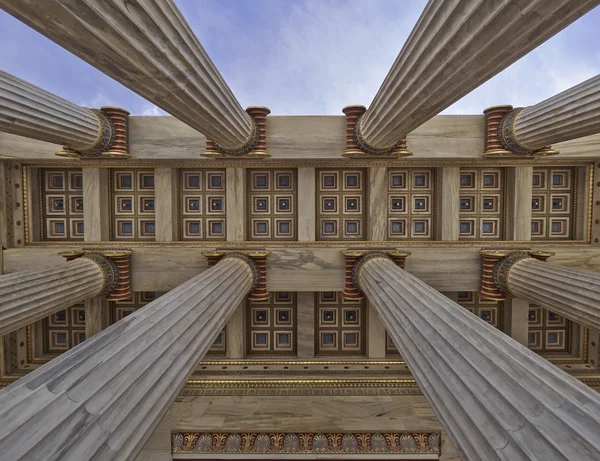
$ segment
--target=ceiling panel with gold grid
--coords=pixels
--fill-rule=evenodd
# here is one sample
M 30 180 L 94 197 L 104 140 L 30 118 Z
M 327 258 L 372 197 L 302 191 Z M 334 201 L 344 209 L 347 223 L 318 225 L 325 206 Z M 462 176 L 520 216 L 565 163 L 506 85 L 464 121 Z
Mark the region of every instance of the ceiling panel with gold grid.
M 571 352 L 571 340 L 572 322 L 557 314 L 534 304 L 530 304 L 528 318 L 528 346 L 530 349 L 540 353 L 551 352 Z
M 179 209 L 178 214 L 180 240 L 207 240 L 224 241 L 226 237 L 226 178 L 225 169 L 179 169 Z
M 41 234 L 43 240 L 54 241 L 74 241 L 83 240 L 84 234 L 83 207 L 83 182 L 81 169 L 39 169 L 40 192 Z
M 249 169 L 247 181 L 248 188 L 247 225 L 248 240 L 263 241 L 269 240 L 284 241 L 297 240 L 297 177 L 295 169 L 283 169 L 261 170 Z
M 83 342 L 86 338 L 85 331 L 85 308 L 83 302 L 68 308 L 54 313 L 46 318 L 42 320 L 43 330 L 43 348 L 45 354 L 60 354 Z
M 154 170 L 131 169 L 127 170 L 113 169 L 111 173 L 111 207 L 112 212 L 111 233 L 111 240 L 155 240 L 155 209 L 154 186 Z
M 290 292 L 274 292 L 269 301 L 247 301 L 246 308 L 246 318 L 247 340 L 246 355 L 251 356 L 278 355 L 295 356 L 297 352 L 297 294 Z
M 392 169 L 388 171 L 389 178 L 388 187 L 388 239 L 393 240 L 397 239 L 406 240 L 433 240 L 435 236 L 435 169 L 431 168 L 424 169 L 409 168 L 405 169 Z
M 317 240 L 365 240 L 367 235 L 366 222 L 366 173 L 364 169 L 316 169 L 316 209 L 317 213 L 316 226 L 316 232 Z
M 461 168 L 460 173 L 459 240 L 501 240 L 505 239 L 506 173 L 505 168 Z
M 574 229 L 576 208 L 575 204 L 576 194 L 576 174 L 577 168 L 565 167 L 555 168 L 534 168 L 532 182 L 532 211 L 531 236 L 533 240 L 570 239 L 574 239 Z
M 364 301 L 343 300 L 338 292 L 317 292 L 315 296 L 315 314 L 316 318 L 315 341 L 315 353 L 320 356 L 331 355 L 364 355 L 366 340 L 366 323 Z
M 504 328 L 504 302 L 482 299 L 478 292 L 460 291 L 458 293 L 458 304 L 459 304 L 486 322 L 502 331 Z

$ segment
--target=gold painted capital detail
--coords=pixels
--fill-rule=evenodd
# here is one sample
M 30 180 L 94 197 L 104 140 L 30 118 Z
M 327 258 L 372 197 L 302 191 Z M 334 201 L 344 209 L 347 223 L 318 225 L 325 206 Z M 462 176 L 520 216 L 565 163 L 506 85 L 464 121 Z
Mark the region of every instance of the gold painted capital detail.
M 119 282 L 119 271 L 115 262 L 99 253 L 91 252 L 81 254 L 81 258 L 89 260 L 97 264 L 101 270 L 103 275 L 103 285 L 101 295 L 105 297 L 109 296 L 117 287 Z

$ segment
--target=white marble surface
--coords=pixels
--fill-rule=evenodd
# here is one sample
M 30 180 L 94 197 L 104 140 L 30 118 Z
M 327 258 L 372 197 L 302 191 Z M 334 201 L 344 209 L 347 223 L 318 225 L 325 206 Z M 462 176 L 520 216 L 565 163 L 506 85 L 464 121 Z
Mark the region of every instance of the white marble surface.
M 529 303 L 527 300 L 514 298 L 511 298 L 504 301 L 504 332 L 516 341 L 526 347 L 528 346 L 529 308 Z
M 173 1 L 167 0 L 155 0 L 153 7 L 134 3 L 105 3 L 102 8 L 97 8 L 96 0 L 62 1 L 46 2 L 42 8 L 30 1 L 8 0 L 3 3 L 3 9 L 56 43 L 157 106 L 176 117 L 199 132 L 228 147 L 233 147 L 244 143 L 248 139 L 252 129 L 252 122 L 237 100 Z M 107 35 L 111 36 L 112 40 L 106 40 Z
M 287 247 L 264 245 L 271 253 L 268 258 L 268 290 L 273 291 L 339 291 L 343 290 L 344 262 L 341 251 L 345 246 L 293 247 Z M 406 267 L 408 271 L 440 291 L 475 291 L 479 290 L 480 270 L 480 251 L 483 246 L 466 244 L 448 245 L 402 246 L 413 254 L 406 259 Z M 207 268 L 206 258 L 201 254 L 216 247 L 145 245 L 133 247 L 132 262 L 132 279 L 133 291 L 168 291 L 193 277 Z M 81 244 L 73 246 L 12 248 L 4 251 L 5 272 L 9 273 L 36 268 L 63 262 L 58 252 L 81 248 Z M 552 264 L 592 271 L 600 272 L 600 247 L 592 245 L 544 245 L 539 247 L 557 254 L 551 258 Z M 108 241 L 105 246 L 112 246 Z
M 227 357 L 231 359 L 240 359 L 244 358 L 245 352 L 245 347 L 244 340 L 245 336 L 244 329 L 245 329 L 244 320 L 245 300 L 239 303 L 239 304 L 231 315 L 227 323 L 226 340 L 227 346 Z

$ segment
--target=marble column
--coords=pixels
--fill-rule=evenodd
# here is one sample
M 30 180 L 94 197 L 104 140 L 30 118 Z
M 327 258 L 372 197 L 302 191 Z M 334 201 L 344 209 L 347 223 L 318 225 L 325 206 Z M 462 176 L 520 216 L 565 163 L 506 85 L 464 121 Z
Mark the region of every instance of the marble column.
M 463 459 L 468 460 L 590 460 L 600 459 L 600 447 L 597 436 L 600 431 L 600 397 L 597 393 L 455 303 L 409 273 L 401 269 L 385 256 L 364 256 L 355 269 L 359 286 L 376 309 L 413 375 Z
M 189 376 L 206 353 L 232 313 L 256 281 L 254 263 L 246 257 L 225 256 L 217 265 L 190 280 L 19 380 L 0 392 L 0 452 L 5 459 L 63 461 L 105 460 L 117 461 L 132 460 L 154 430 L 184 385 Z
M 500 123 L 500 128 L 505 134 L 499 138 L 506 148 L 522 154 L 532 153 L 548 145 L 586 136 L 600 132 L 600 74 L 584 82 L 539 103 L 530 107 L 515 109 L 508 113 Z
M 104 137 L 103 129 L 109 121 L 103 113 L 79 106 L 7 73 L 0 70 L 0 131 L 6 132 L 47 142 L 64 145 L 81 152 L 90 151 L 101 147 L 112 140 Z
M 98 2 L 94 0 L 4 0 L 1 5 L 4 10 L 96 68 L 224 147 L 232 149 L 246 143 L 254 132 L 254 122 L 243 109 L 172 0 L 133 0 L 125 2 Z
M 55 312 L 87 299 L 112 291 L 118 281 L 118 272 L 115 265 L 101 255 L 89 253 L 81 257 L 64 263 L 39 269 L 8 274 L 0 276 L 0 336 L 42 319 Z
M 523 252 L 513 253 L 502 259 L 496 265 L 500 290 L 510 297 L 524 299 L 548 309 L 589 328 L 600 330 L 600 273 L 580 270 L 541 261 Z
M 483 2 L 479 0 L 430 0 L 406 42 L 366 113 L 358 123 L 360 134 L 366 143 L 380 149 L 397 143 L 400 139 L 503 70 L 600 3 L 598 0 L 528 0 L 516 3 L 511 1 L 493 2 Z

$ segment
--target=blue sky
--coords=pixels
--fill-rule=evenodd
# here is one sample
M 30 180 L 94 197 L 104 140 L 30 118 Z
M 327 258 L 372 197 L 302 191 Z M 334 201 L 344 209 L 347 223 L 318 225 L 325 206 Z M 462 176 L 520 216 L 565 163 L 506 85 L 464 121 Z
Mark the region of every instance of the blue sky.
M 250 105 L 263 105 L 271 108 L 273 115 L 341 115 L 341 108 L 350 104 L 369 105 L 427 1 L 425 0 L 177 0 L 177 4 L 243 107 Z M 446 110 L 448 114 L 480 114 L 485 107 L 506 103 L 518 106 L 533 104 L 600 73 L 600 6 Z M 125 107 L 136 115 L 160 115 L 164 113 L 153 105 L 4 12 L 0 10 L 0 68 L 75 103 L 91 107 L 114 105 Z

